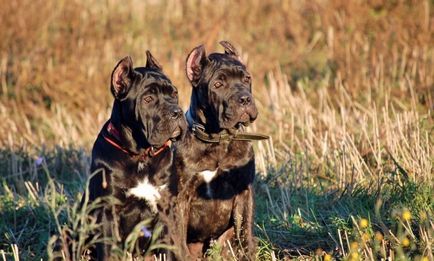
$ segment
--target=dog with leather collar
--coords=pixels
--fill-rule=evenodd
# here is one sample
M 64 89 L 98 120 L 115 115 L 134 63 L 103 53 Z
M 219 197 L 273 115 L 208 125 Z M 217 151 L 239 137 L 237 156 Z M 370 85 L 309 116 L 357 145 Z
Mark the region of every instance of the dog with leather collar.
M 268 135 L 257 133 L 248 133 L 244 132 L 244 126 L 239 126 L 229 129 L 224 129 L 217 133 L 207 133 L 204 126 L 196 122 L 194 122 L 190 115 L 190 111 L 186 112 L 186 117 L 190 130 L 196 138 L 204 142 L 215 143 L 219 143 L 223 141 L 230 140 L 246 141 L 265 140 L 269 139 Z
M 94 144 L 92 151 L 91 173 L 95 173 L 90 180 L 88 198 L 90 203 L 98 199 L 103 199 L 104 205 L 92 212 L 101 228 L 92 237 L 99 235 L 111 239 L 112 243 L 98 243 L 95 249 L 91 249 L 91 256 L 93 260 L 117 260 L 111 250 L 112 244 L 116 244 L 122 248 L 129 234 L 142 222 L 148 220 L 146 227 L 141 228 L 145 232 L 138 239 L 134 247 L 133 256 L 148 254 L 148 249 L 155 225 L 161 221 L 158 212 L 170 207 L 171 198 L 175 195 L 176 185 L 172 171 L 173 155 L 172 141 L 180 139 L 185 133 L 187 128 L 186 120 L 178 104 L 177 89 L 162 71 L 161 67 L 148 50 L 146 66 L 134 68 L 130 57 L 126 57 L 117 63 L 112 73 L 111 82 L 111 91 L 114 97 L 113 107 L 110 119 L 105 123 Z M 165 239 L 166 243 L 170 243 L 170 239 Z
M 192 92 L 190 106 L 186 114 L 190 130 L 178 146 L 175 156 L 176 172 L 179 179 L 177 204 L 184 221 L 179 223 L 181 233 L 185 233 L 180 248 L 185 248 L 191 260 L 202 259 L 212 243 L 218 243 L 223 247 L 222 256 L 230 259 L 230 247 L 238 260 L 254 260 L 256 242 L 252 233 L 253 217 L 253 183 L 255 172 L 254 154 L 251 140 L 267 139 L 267 135 L 244 133 L 244 127 L 254 121 L 258 115 L 251 89 L 252 82 L 250 74 L 232 44 L 225 41 L 220 43 L 225 49 L 225 53 L 214 53 L 207 55 L 202 45 L 193 49 L 188 56 L 186 63 L 186 74 L 192 85 Z

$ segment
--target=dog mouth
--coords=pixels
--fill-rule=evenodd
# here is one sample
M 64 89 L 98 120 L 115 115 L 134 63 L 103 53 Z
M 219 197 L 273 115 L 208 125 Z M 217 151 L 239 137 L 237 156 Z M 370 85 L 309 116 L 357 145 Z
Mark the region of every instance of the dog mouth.
M 238 129 L 244 126 L 245 127 L 246 127 L 251 123 L 251 119 L 250 115 L 246 112 L 243 112 L 240 116 L 237 122 L 236 122 L 234 127 L 237 129 Z
M 244 109 L 244 110 L 240 112 L 238 117 L 228 117 L 225 125 L 230 128 L 234 128 L 239 129 L 244 126 L 245 127 L 249 126 L 251 123 L 255 121 L 257 114 L 255 110 Z
M 151 146 L 158 149 L 162 147 L 166 144 L 170 144 L 181 139 L 183 132 L 182 128 L 180 126 L 176 126 L 171 132 L 170 127 L 164 131 L 159 131 L 157 132 L 164 135 L 160 135 L 162 136 L 152 135 L 152 136 L 148 141 Z
M 249 123 L 251 118 L 249 114 L 250 113 L 244 112 L 243 112 L 240 117 L 239 123 L 240 122 L 244 124 L 245 123 Z
M 170 139 L 173 140 L 177 140 L 181 137 L 182 131 L 181 127 L 179 126 L 177 126 L 174 131 L 173 130 L 170 136 Z

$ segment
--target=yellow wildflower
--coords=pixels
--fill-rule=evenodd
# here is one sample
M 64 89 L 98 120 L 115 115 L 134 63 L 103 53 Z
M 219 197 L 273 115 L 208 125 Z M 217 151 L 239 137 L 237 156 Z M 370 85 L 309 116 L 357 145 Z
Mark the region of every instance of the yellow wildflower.
M 325 254 L 323 260 L 326 261 L 331 261 L 332 260 L 332 256 L 328 254 Z
M 402 246 L 404 247 L 408 247 L 410 244 L 410 240 L 406 237 L 402 239 L 401 242 Z
M 351 250 L 357 250 L 358 248 L 358 243 L 356 242 L 352 242 L 350 245 Z
M 370 237 L 368 233 L 363 233 L 361 237 L 364 242 L 365 240 L 365 242 L 370 240 Z
M 412 216 L 410 211 L 408 210 L 404 210 L 402 214 L 402 216 L 403 220 L 407 221 L 411 220 Z
M 369 223 L 367 219 L 363 218 L 361 220 L 360 218 L 359 224 L 360 228 L 361 228 L 363 229 L 368 227 Z
M 350 255 L 350 260 L 355 260 L 353 261 L 358 260 L 359 260 L 359 254 L 356 252 L 352 252 Z
M 378 241 L 382 241 L 384 237 L 383 237 L 382 233 L 377 231 L 375 234 L 375 239 Z

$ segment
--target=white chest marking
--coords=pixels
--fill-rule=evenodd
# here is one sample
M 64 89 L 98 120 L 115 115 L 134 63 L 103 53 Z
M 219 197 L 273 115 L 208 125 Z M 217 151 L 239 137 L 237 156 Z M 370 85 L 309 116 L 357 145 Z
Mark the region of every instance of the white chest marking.
M 217 173 L 217 169 L 213 171 L 209 170 L 207 170 L 200 172 L 199 171 L 199 175 L 200 175 L 205 179 L 203 180 L 207 183 L 211 183 L 209 182 L 215 177 Z
M 212 180 L 216 175 L 218 171 L 218 169 L 213 170 L 215 171 L 208 170 L 202 171 L 198 173 L 199 175 L 203 177 L 204 181 L 206 182 L 206 186 L 207 190 L 206 192 L 209 197 L 212 198 L 212 190 L 210 184 L 210 183 Z
M 137 184 L 137 186 L 132 188 L 128 190 L 127 195 L 130 196 L 132 195 L 140 199 L 145 199 L 155 213 L 156 211 L 157 213 L 157 202 L 160 198 L 160 190 L 164 189 L 167 185 L 160 186 L 158 187 L 153 185 L 149 182 L 148 178 L 145 178 L 145 179 Z

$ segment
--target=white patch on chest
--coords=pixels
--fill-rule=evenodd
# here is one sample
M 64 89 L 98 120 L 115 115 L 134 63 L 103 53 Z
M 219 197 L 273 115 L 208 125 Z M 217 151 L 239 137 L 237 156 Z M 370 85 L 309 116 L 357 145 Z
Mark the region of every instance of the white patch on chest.
M 215 177 L 217 173 L 217 169 L 213 171 L 209 170 L 207 170 L 199 172 L 199 175 L 201 175 L 206 183 L 210 183 L 211 180 Z
M 212 190 L 210 184 L 210 183 L 215 176 L 217 175 L 218 169 L 213 170 L 215 171 L 209 170 L 207 170 L 199 172 L 198 174 L 203 177 L 204 181 L 206 182 L 206 186 L 207 190 L 206 192 L 209 197 L 212 198 Z
M 148 179 L 149 178 L 144 178 L 143 181 L 139 182 L 136 186 L 128 190 L 127 195 L 130 196 L 134 196 L 140 199 L 145 199 L 155 213 L 156 211 L 157 213 L 157 202 L 160 198 L 161 197 L 160 192 L 160 190 L 164 189 L 167 185 L 159 186 L 155 186 L 150 183 Z

